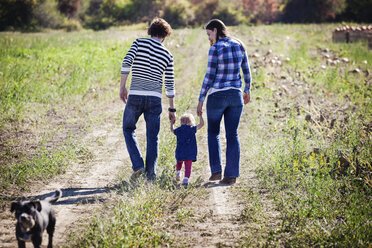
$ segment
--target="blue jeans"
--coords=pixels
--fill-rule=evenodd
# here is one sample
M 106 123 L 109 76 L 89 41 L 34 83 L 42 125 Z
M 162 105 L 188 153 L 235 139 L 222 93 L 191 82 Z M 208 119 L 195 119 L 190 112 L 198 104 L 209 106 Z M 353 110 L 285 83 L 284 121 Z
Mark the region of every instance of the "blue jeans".
M 238 128 L 243 107 L 243 100 L 241 91 L 232 89 L 224 91 L 216 92 L 208 96 L 206 108 L 207 110 L 208 132 L 208 140 L 209 158 L 211 173 L 222 172 L 220 140 L 220 124 L 223 116 L 224 120 L 227 146 L 226 153 L 226 164 L 224 172 L 224 177 L 239 177 L 240 148 L 240 144 L 238 136 Z
M 132 170 L 138 170 L 144 168 L 147 176 L 150 180 L 156 178 L 156 168 L 158 153 L 158 136 L 160 128 L 160 117 L 162 110 L 161 98 L 153 96 L 129 95 L 124 112 L 123 119 L 123 131 L 127 148 L 132 164 Z M 146 132 L 147 144 L 145 165 L 139 149 L 135 132 L 137 121 L 143 112 L 146 125 Z

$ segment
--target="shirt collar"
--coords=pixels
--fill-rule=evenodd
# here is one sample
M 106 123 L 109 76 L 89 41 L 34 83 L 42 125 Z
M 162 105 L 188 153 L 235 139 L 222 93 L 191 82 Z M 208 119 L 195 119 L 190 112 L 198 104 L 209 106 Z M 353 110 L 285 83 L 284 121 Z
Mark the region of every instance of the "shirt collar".
M 223 37 L 225 38 L 221 38 L 217 41 L 226 41 L 230 40 L 230 37 Z
M 162 42 L 157 39 L 156 39 L 152 37 L 149 38 L 156 42 L 160 44 L 162 44 Z

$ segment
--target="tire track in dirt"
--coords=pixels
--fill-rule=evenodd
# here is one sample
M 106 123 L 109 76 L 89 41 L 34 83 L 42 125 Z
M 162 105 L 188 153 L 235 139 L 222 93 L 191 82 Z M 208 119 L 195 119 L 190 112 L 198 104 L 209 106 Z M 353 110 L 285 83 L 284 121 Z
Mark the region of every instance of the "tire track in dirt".
M 232 186 L 223 185 L 218 182 L 207 182 L 210 175 L 210 170 L 208 160 L 208 151 L 206 130 L 198 135 L 202 136 L 199 140 L 198 145 L 199 151 L 206 151 L 201 154 L 200 159 L 202 167 L 197 169 L 192 177 L 202 177 L 204 182 L 199 186 L 204 187 L 207 195 L 205 199 L 194 199 L 190 206 L 184 206 L 187 208 L 192 207 L 194 215 L 188 225 L 183 227 L 177 231 L 177 236 L 182 235 L 182 246 L 189 247 L 237 247 L 241 242 L 241 238 L 244 232 L 244 226 L 238 221 L 242 210 L 242 206 L 234 194 Z M 225 142 L 223 138 L 224 132 L 221 128 L 221 141 L 222 147 Z M 222 155 L 222 164 L 224 164 L 225 157 Z M 220 152 L 224 155 L 224 149 Z M 237 185 L 240 185 L 238 180 Z
M 197 134 L 198 142 L 198 161 L 193 166 L 191 177 L 191 185 L 203 187 L 207 195 L 205 199 L 193 199 L 190 204 L 183 207 L 192 209 L 193 215 L 187 224 L 176 225 L 170 232 L 174 233 L 178 243 L 177 247 L 234 247 L 239 246 L 240 239 L 243 230 L 241 224 L 238 220 L 241 212 L 241 207 L 238 202 L 229 186 L 208 182 L 210 174 L 207 140 L 207 127 L 206 116 L 204 112 L 205 125 Z M 192 49 L 189 47 L 183 47 L 187 53 L 184 58 L 193 58 L 193 65 L 201 65 L 206 67 L 206 60 L 208 53 L 208 42 L 202 29 L 196 40 L 196 44 L 192 44 Z M 186 66 L 182 70 L 178 79 L 179 83 L 176 88 L 179 93 L 188 94 L 191 88 L 189 82 L 189 80 L 197 77 L 198 71 L 195 66 Z M 199 91 L 195 91 L 192 95 L 195 99 L 192 103 L 192 108 L 187 110 L 196 116 L 196 112 L 197 100 Z M 224 128 L 221 128 L 221 141 L 222 147 L 226 142 L 224 139 Z M 201 178 L 201 185 L 195 185 L 199 183 L 197 178 Z M 222 163 L 224 164 L 225 157 L 222 155 Z M 225 155 L 225 149 L 220 152 Z M 205 60 L 205 64 L 200 62 Z M 197 90 L 201 89 L 197 86 Z M 206 107 L 204 103 L 204 111 Z
M 120 187 L 117 177 L 118 172 L 124 170 L 124 161 L 129 158 L 125 145 L 121 126 L 110 118 L 123 111 L 124 106 L 122 102 L 117 101 L 106 107 L 108 112 L 108 121 L 102 126 L 93 126 L 91 131 L 83 139 L 83 143 L 93 154 L 93 160 L 83 164 L 75 164 L 68 168 L 66 173 L 58 176 L 51 182 L 41 188 L 32 189 L 28 196 L 42 199 L 53 194 L 56 189 L 62 189 L 63 196 L 53 207 L 56 213 L 57 221 L 54 237 L 54 247 L 61 247 L 66 244 L 66 239 L 69 232 L 73 229 L 74 223 L 79 223 L 79 220 L 92 216 L 95 210 L 99 208 L 103 202 L 110 198 L 110 191 L 116 189 L 116 184 Z M 1 231 L 0 242 L 0 248 L 17 247 L 14 231 L 15 221 L 9 211 L 2 219 L 2 224 L 6 227 Z M 143 133 L 144 126 L 142 120 L 140 120 L 137 133 Z M 46 232 L 44 232 L 43 239 L 43 247 L 46 247 L 48 239 Z
M 205 199 L 191 199 L 189 205 L 185 204 L 182 208 L 192 209 L 192 213 L 191 220 L 175 227 L 171 232 L 175 234 L 179 243 L 178 247 L 229 247 L 254 246 L 270 245 L 269 236 L 269 232 L 277 230 L 279 225 L 279 214 L 272 200 L 268 195 L 268 191 L 261 186 L 256 172 L 258 164 L 254 161 L 259 149 L 258 144 L 250 141 L 255 139 L 259 130 L 253 130 L 249 122 L 254 122 L 256 117 L 251 117 L 251 111 L 255 102 L 252 102 L 244 107 L 239 133 L 241 144 L 241 174 L 234 186 L 227 186 L 216 183 L 211 183 L 207 181 L 210 175 L 207 139 L 207 125 L 197 134 L 198 140 L 198 162 L 196 163 L 191 176 L 191 182 L 200 177 L 202 180 L 201 187 L 206 187 L 205 191 L 207 195 Z M 197 56 L 207 56 L 207 48 L 202 44 L 205 40 L 202 32 L 193 48 L 187 56 L 192 58 L 195 54 L 194 64 L 199 64 L 200 58 Z M 220 139 L 221 143 L 222 164 L 225 165 L 225 154 L 226 144 L 224 126 L 222 119 Z M 186 79 L 184 79 L 185 83 L 176 88 L 178 92 L 187 92 L 188 88 Z M 191 78 L 196 77 L 189 69 L 193 67 L 187 67 L 181 75 L 187 75 Z M 247 191 L 252 193 L 247 195 L 241 193 Z M 247 213 L 245 212 L 248 208 L 248 216 L 243 216 Z M 198 91 L 194 93 L 196 100 Z M 196 111 L 192 109 L 193 115 Z

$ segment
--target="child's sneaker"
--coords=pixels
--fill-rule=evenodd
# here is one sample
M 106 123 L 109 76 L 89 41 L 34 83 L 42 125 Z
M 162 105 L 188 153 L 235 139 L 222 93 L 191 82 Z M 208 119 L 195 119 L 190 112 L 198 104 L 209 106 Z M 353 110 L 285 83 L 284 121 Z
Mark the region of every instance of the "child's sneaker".
M 180 181 L 180 175 L 176 175 L 176 181 Z
M 176 180 L 176 181 L 180 181 L 181 180 L 180 177 L 181 179 L 180 173 L 181 175 L 181 171 L 177 171 Z
M 183 183 L 181 184 L 188 185 L 189 181 L 188 183 L 188 179 L 189 178 L 185 177 L 184 176 Z

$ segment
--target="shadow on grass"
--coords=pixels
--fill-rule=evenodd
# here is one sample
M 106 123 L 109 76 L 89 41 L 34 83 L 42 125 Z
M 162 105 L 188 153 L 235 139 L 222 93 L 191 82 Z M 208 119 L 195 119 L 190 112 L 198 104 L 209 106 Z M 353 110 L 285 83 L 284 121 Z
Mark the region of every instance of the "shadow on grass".
M 55 203 L 52 205 L 62 205 L 83 204 L 93 204 L 99 202 L 103 202 L 107 199 L 101 196 L 102 194 L 107 193 L 114 191 L 119 191 L 124 189 L 122 188 L 127 188 L 132 187 L 125 181 L 119 184 L 109 187 L 86 187 L 78 188 L 80 187 L 70 188 L 65 188 L 61 189 L 62 193 L 62 197 Z M 45 198 L 53 196 L 56 192 L 54 191 L 48 193 L 39 195 L 34 195 L 23 197 L 4 197 L 0 198 L 2 201 L 9 202 L 13 201 L 36 200 L 44 200 Z
M 154 181 L 145 180 L 141 180 L 136 182 L 127 181 L 123 181 L 116 185 L 109 187 L 81 187 L 67 188 L 61 189 L 62 193 L 62 197 L 55 203 L 52 205 L 62 205 L 85 204 L 93 204 L 106 201 L 107 198 L 103 197 L 102 198 L 102 194 L 116 191 L 119 195 L 125 192 L 130 192 L 143 183 L 154 183 Z M 195 183 L 184 184 L 180 184 L 173 182 L 174 189 L 187 188 L 203 188 L 226 187 L 231 185 L 212 182 L 203 183 L 199 178 Z M 42 200 L 55 194 L 55 191 L 53 191 L 48 193 L 39 195 L 34 195 L 23 197 L 0 197 L 0 200 L 6 202 L 28 200 Z

